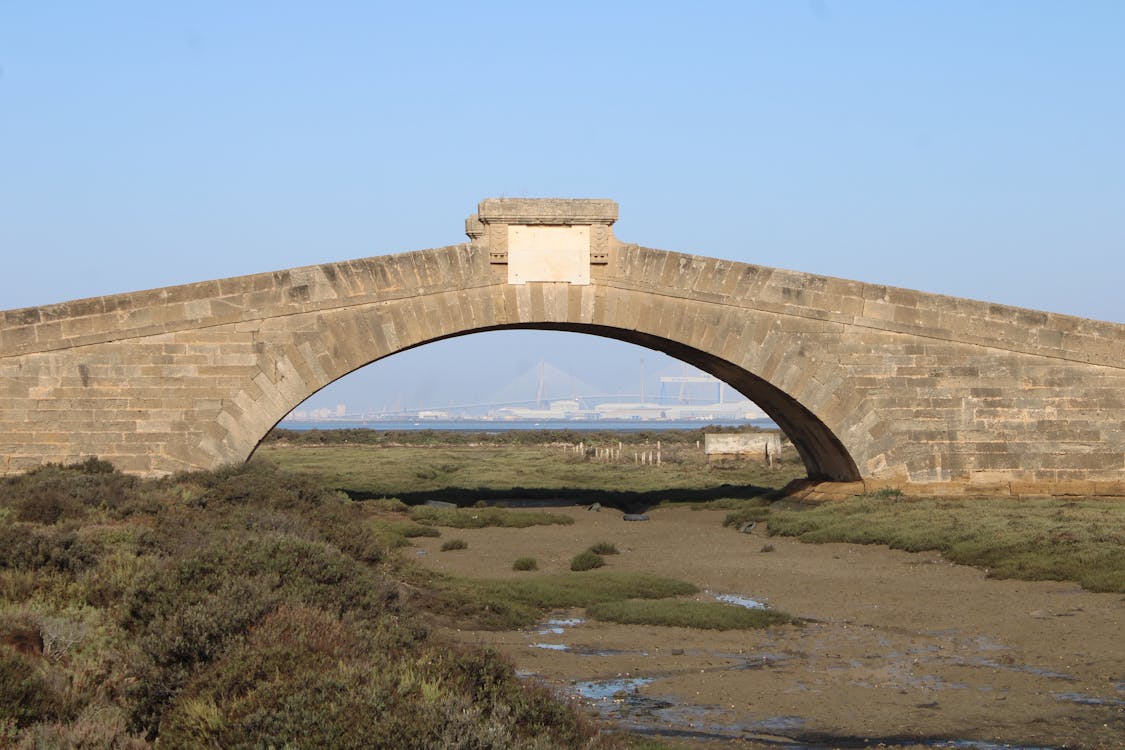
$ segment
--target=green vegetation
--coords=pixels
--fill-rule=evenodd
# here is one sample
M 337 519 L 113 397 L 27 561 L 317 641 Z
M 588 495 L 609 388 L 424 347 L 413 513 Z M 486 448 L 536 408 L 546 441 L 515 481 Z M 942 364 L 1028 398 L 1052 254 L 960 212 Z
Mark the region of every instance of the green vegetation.
M 411 510 L 410 517 L 420 524 L 458 528 L 474 528 L 495 527 L 524 528 L 537 525 L 569 525 L 574 523 L 574 519 L 569 516 L 544 512 L 510 510 L 498 508 L 444 508 L 424 506 L 418 506 Z
M 512 569 L 518 571 L 533 571 L 538 569 L 538 564 L 536 558 L 532 557 L 521 557 L 513 561 Z
M 836 541 L 886 544 L 908 550 L 937 549 L 953 561 L 987 568 L 992 576 L 1073 580 L 1092 590 L 1125 591 L 1125 564 L 1122 560 L 1125 506 L 1120 501 L 980 499 L 910 499 L 891 489 L 809 510 L 780 510 L 771 502 L 781 486 L 804 472 L 797 462 L 772 470 L 753 462 L 708 465 L 695 447 L 696 433 L 607 434 L 499 433 L 495 436 L 433 433 L 396 435 L 360 430 L 368 444 L 315 444 L 322 440 L 360 440 L 350 435 L 279 435 L 259 451 L 295 471 L 321 472 L 352 498 L 398 497 L 412 503 L 438 498 L 466 505 L 524 499 L 555 499 L 607 505 L 637 512 L 665 503 L 729 511 L 725 523 L 733 528 L 748 522 L 768 522 L 769 533 L 798 536 L 804 541 Z M 566 446 L 584 440 L 588 446 L 616 444 L 616 438 L 643 443 L 661 440 L 667 460 L 659 467 L 589 461 Z M 402 445 L 410 441 L 431 446 L 426 448 Z
M 417 446 L 394 444 L 292 444 L 285 442 L 266 442 L 255 453 L 289 471 L 316 475 L 356 500 L 395 498 L 415 507 L 433 499 L 465 507 L 482 501 L 493 504 L 533 500 L 602 505 L 640 512 L 662 503 L 697 505 L 723 501 L 734 503 L 761 499 L 805 472 L 801 463 L 792 460 L 773 470 L 755 462 L 735 462 L 709 466 L 695 440 L 676 442 L 662 434 L 654 436 L 649 448 L 662 441 L 663 465 L 635 465 L 630 458 L 620 463 L 596 461 L 575 453 L 570 444 L 534 443 L 461 443 L 465 436 L 449 432 L 451 443 Z
M 572 558 L 570 565 L 571 571 L 586 571 L 601 567 L 605 565 L 605 561 L 602 556 L 590 550 L 584 550 Z
M 697 593 L 698 589 L 690 583 L 644 573 L 617 571 L 572 572 L 557 574 L 544 574 L 512 580 L 501 580 L 460 578 L 414 569 L 410 582 L 433 592 L 434 598 L 428 604 L 429 610 L 463 627 L 504 630 L 528 626 L 540 620 L 549 609 L 585 608 L 598 603 L 628 599 L 660 599 Z
M 1080 500 L 992 498 L 949 499 L 941 498 L 908 498 L 894 491 L 856 497 L 806 510 L 772 511 L 768 524 L 769 533 L 795 536 L 806 542 L 878 543 L 909 551 L 938 550 L 950 561 L 986 568 L 992 577 L 1037 580 L 1072 580 L 1093 591 L 1125 593 L 1125 503 L 1112 500 Z
M 263 444 L 310 445 L 355 445 L 444 447 L 454 445 L 489 446 L 537 446 L 547 444 L 585 444 L 589 446 L 643 445 L 654 444 L 659 441 L 668 446 L 692 445 L 703 440 L 706 433 L 761 433 L 769 430 L 751 425 L 733 427 L 708 425 L 692 430 L 642 430 L 625 432 L 608 430 L 594 431 L 561 429 L 523 430 L 500 430 L 481 432 L 429 430 L 384 430 L 361 428 L 294 430 L 282 428 L 274 428 L 263 440 Z
M 492 652 L 456 648 L 429 633 L 432 622 L 507 629 L 535 623 L 550 609 L 585 608 L 594 619 L 703 628 L 755 627 L 793 621 L 781 613 L 672 599 L 697 592 L 689 583 L 639 573 L 599 570 L 488 580 L 455 578 L 427 571 L 389 552 L 418 536 L 439 536 L 438 526 L 468 528 L 570 523 L 565 514 L 484 507 L 439 508 L 418 505 L 426 499 L 451 499 L 463 506 L 533 496 L 647 508 L 666 501 L 729 510 L 727 525 L 766 519 L 770 534 L 790 534 L 807 541 L 882 543 L 908 550 L 939 549 L 951 560 L 986 567 L 993 576 L 1076 580 L 1091 590 L 1125 592 L 1125 503 L 1109 500 L 911 499 L 889 491 L 799 511 L 768 504 L 769 493 L 797 472 L 748 464 L 712 468 L 662 434 L 668 460 L 660 467 L 591 462 L 564 447 L 517 442 L 420 448 L 364 445 L 264 446 L 262 452 L 301 469 L 291 474 L 261 463 L 149 481 L 124 476 L 101 460 L 70 467 L 50 466 L 0 481 L 0 747 L 172 747 L 613 747 L 652 747 L 648 740 L 608 738 L 542 689 L 519 682 L 509 664 Z M 602 541 L 581 554 L 600 561 L 616 547 Z M 516 570 L 535 570 L 531 557 L 515 560 Z
M 468 548 L 468 543 L 464 539 L 454 538 L 446 541 L 440 546 L 441 551 L 448 551 L 463 550 Z
M 355 503 L 305 477 L 283 473 L 261 463 L 146 482 L 123 476 L 100 461 L 73 467 L 50 466 L 0 482 L 0 743 L 14 747 L 170 747 L 612 747 L 616 740 L 600 738 L 595 727 L 541 688 L 519 682 L 510 664 L 493 652 L 461 649 L 430 635 L 427 622 L 443 609 L 441 590 L 425 596 L 401 581 L 412 572 L 388 552 L 380 534 L 386 522 L 403 523 L 399 509 Z M 475 591 L 483 606 L 490 590 L 486 584 Z
M 594 619 L 625 624 L 638 624 L 720 630 L 755 629 L 797 622 L 793 617 L 777 611 L 766 609 L 751 609 L 723 603 L 676 600 L 625 600 L 597 604 L 586 608 L 587 615 Z
M 613 543 L 603 542 L 605 541 L 596 543 L 589 548 L 589 551 L 599 555 L 614 555 L 619 554 L 619 551 Z

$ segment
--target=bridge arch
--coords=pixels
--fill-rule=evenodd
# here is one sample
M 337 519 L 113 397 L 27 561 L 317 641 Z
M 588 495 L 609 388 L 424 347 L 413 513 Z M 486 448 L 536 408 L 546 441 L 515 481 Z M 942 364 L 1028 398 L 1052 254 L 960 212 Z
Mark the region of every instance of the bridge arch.
M 466 331 L 404 347 L 379 359 L 443 339 L 501 330 L 550 330 L 603 337 L 637 345 L 650 350 L 659 351 L 714 376 L 760 406 L 791 440 L 802 460 L 810 478 L 832 481 L 857 482 L 862 478 L 854 461 L 841 442 L 819 418 L 790 395 L 751 372 L 710 352 L 706 352 L 677 340 L 629 329 L 616 328 L 604 325 L 541 322 L 532 324 L 491 326 Z M 293 403 L 285 402 L 287 410 L 263 431 L 251 451 L 255 449 L 271 428 L 295 407 L 314 394 L 314 390 Z M 372 361 L 339 376 L 344 377 L 376 361 Z

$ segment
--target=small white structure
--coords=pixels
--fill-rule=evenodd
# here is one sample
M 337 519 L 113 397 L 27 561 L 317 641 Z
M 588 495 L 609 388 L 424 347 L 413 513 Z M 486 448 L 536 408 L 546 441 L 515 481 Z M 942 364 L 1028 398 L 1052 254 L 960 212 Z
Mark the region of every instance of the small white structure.
M 704 452 L 709 462 L 725 460 L 742 459 L 758 460 L 772 466 L 781 453 L 783 445 L 783 435 L 779 432 L 764 432 L 760 433 L 726 433 L 704 434 Z

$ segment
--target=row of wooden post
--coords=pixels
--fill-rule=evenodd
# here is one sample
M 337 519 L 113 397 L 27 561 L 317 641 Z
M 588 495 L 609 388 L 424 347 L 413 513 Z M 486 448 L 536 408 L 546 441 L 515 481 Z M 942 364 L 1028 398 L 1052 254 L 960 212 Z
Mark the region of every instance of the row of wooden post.
M 592 447 L 594 460 L 612 462 L 621 462 L 623 453 L 623 443 L 619 442 L 616 447 L 596 446 Z M 634 464 L 645 465 L 662 465 L 662 451 L 661 442 L 657 441 L 655 450 L 633 451 Z M 587 448 L 584 441 L 573 446 L 574 453 L 583 456 L 587 456 Z

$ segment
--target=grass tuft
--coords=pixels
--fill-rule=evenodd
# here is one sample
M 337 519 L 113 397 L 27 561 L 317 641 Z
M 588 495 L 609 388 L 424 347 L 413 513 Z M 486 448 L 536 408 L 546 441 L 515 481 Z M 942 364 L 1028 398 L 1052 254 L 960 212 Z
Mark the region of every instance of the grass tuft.
M 751 609 L 722 603 L 675 600 L 626 600 L 601 603 L 587 608 L 587 615 L 594 619 L 609 622 L 719 630 L 741 630 L 756 629 L 785 624 L 793 624 L 798 622 L 789 615 L 770 609 Z
M 570 566 L 571 571 L 586 571 L 601 567 L 605 565 L 605 561 L 602 556 L 590 550 L 586 550 L 574 556 L 571 561 Z
M 590 546 L 589 551 L 599 555 L 615 555 L 620 553 L 616 546 L 612 543 L 602 541 Z
M 538 565 L 537 560 L 533 557 L 521 557 L 513 561 L 512 569 L 516 571 L 533 571 L 538 569 Z
M 440 546 L 441 551 L 448 551 L 463 550 L 468 548 L 468 543 L 464 539 L 454 538 L 446 541 Z

